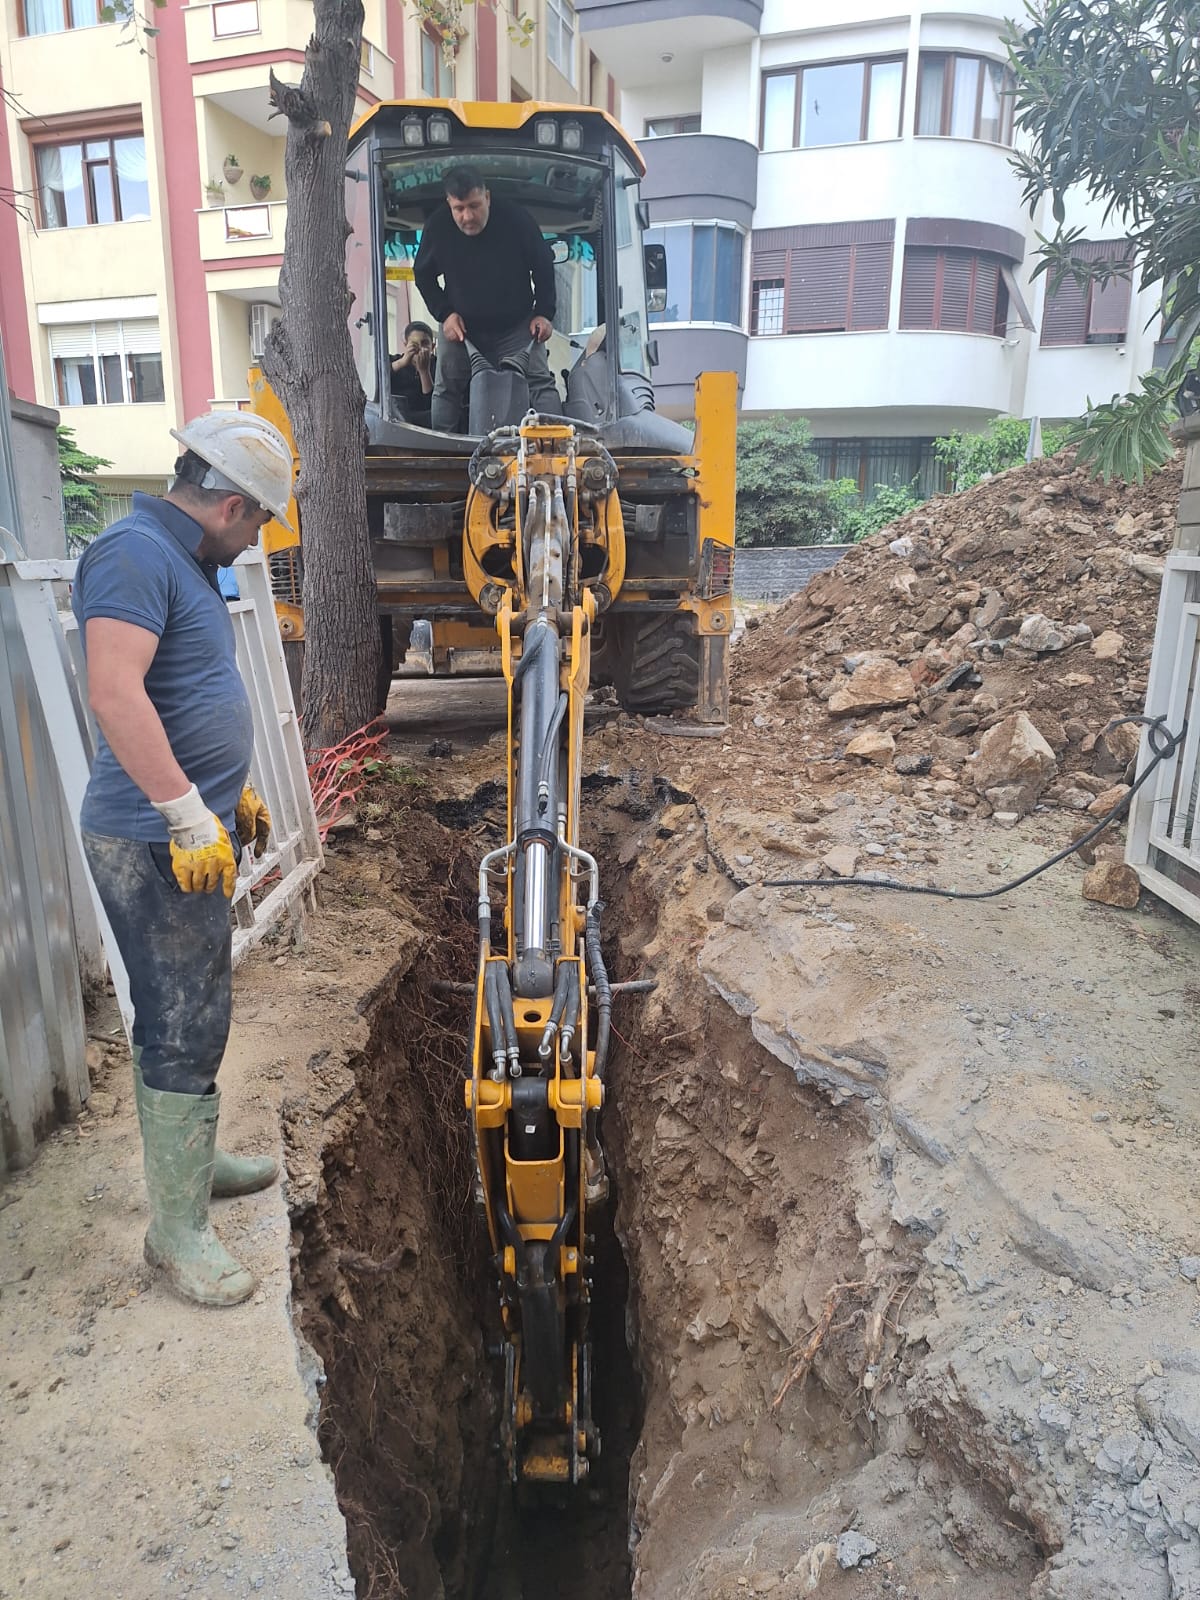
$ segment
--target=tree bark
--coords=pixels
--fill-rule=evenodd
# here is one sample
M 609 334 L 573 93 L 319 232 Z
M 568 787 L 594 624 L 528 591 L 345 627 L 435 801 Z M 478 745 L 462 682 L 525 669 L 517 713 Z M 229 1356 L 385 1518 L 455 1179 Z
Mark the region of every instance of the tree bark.
M 262 365 L 290 420 L 301 461 L 296 494 L 300 514 L 304 576 L 303 594 L 306 644 L 302 689 L 304 739 L 310 750 L 336 744 L 374 717 L 381 646 L 376 588 L 367 522 L 364 414 L 365 396 L 355 368 L 348 324 L 351 302 L 345 267 L 346 219 L 344 192 L 347 141 L 358 79 L 364 12 L 363 0 L 314 0 L 315 24 L 298 87 L 270 79 L 275 106 L 288 120 L 285 161 L 289 215 L 279 284 L 282 315 L 267 340 Z

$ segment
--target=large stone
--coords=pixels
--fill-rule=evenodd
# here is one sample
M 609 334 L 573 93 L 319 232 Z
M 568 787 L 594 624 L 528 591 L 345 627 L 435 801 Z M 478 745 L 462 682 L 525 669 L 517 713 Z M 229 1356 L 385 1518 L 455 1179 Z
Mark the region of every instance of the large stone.
M 881 765 L 887 765 L 895 751 L 896 746 L 894 736 L 889 732 L 877 729 L 870 729 L 859 734 L 846 745 L 846 754 L 870 762 Z
M 846 716 L 906 704 L 915 697 L 913 678 L 907 669 L 888 659 L 875 659 L 862 662 L 844 683 L 835 688 L 827 703 L 830 713 L 835 716 Z
M 1105 661 L 1114 661 L 1120 658 L 1124 650 L 1125 639 L 1117 630 L 1105 629 L 1092 640 L 1091 651 L 1097 659 Z
M 1013 642 L 1017 647 L 1033 653 L 1055 653 L 1065 649 L 1071 644 L 1091 638 L 1091 629 L 1085 624 L 1068 625 L 1052 621 L 1041 613 L 1034 613 L 1024 618 Z
M 1019 710 L 985 733 L 971 767 L 971 778 L 975 790 L 989 800 L 995 809 L 1014 810 L 1023 815 L 1030 811 L 1057 770 L 1057 763 L 1053 750 L 1026 714 Z M 1001 790 L 1003 804 L 998 804 L 988 792 Z
M 1140 882 L 1135 870 L 1122 862 L 1107 860 L 1098 861 L 1086 872 L 1082 881 L 1082 894 L 1086 899 L 1123 909 L 1135 909 L 1140 896 Z

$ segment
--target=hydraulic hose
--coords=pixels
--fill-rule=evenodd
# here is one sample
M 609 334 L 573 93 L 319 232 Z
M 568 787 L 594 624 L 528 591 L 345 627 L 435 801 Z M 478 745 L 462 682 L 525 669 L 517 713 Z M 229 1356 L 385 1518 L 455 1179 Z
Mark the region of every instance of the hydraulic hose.
M 494 968 L 505 1044 L 511 1075 L 515 1078 L 521 1076 L 521 1071 L 512 992 L 507 965 L 498 962 Z
M 549 625 L 539 618 L 532 628 L 527 631 L 524 648 L 513 674 L 513 687 L 514 693 L 552 632 Z
M 612 993 L 601 949 L 600 933 L 602 902 L 592 901 L 587 910 L 585 929 L 585 946 L 591 980 L 596 992 L 597 1008 L 597 1030 L 594 1060 L 594 1074 L 602 1080 L 608 1052 L 611 1022 Z
M 549 803 L 550 781 L 550 769 L 557 755 L 557 736 L 568 706 L 568 695 L 564 690 L 559 696 L 545 733 L 537 769 L 538 776 L 537 783 L 538 805 L 539 814 L 543 816 Z
M 498 981 L 499 967 L 495 962 L 487 962 L 484 973 L 484 996 L 489 1024 L 495 1075 L 498 1081 L 503 1078 L 506 1055 L 506 1037 L 504 1029 Z
M 571 973 L 574 969 L 569 962 L 560 962 L 556 976 L 551 1009 L 538 1050 L 539 1059 L 548 1060 L 551 1054 L 553 1036 L 558 1028 L 569 998 Z

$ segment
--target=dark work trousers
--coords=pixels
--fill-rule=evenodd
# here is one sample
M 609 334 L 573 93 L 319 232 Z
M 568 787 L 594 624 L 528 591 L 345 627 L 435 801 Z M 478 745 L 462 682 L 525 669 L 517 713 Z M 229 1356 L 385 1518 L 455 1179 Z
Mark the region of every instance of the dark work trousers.
M 439 330 L 434 387 L 431 404 L 432 428 L 445 432 L 459 432 L 467 426 L 466 410 L 471 376 L 470 356 L 463 342 L 450 340 Z M 531 406 L 538 412 L 559 414 L 562 402 L 548 363 L 546 344 L 538 344 L 530 351 L 531 336 L 527 319 L 508 332 L 496 335 L 473 335 L 468 326 L 468 337 L 494 366 L 505 356 L 521 356 L 528 350 L 527 367 Z
M 134 1013 L 133 1043 L 141 1048 L 143 1083 L 155 1090 L 198 1095 L 212 1091 L 226 1045 L 231 1019 L 232 925 L 231 904 L 219 887 L 209 894 L 181 891 L 173 876 L 169 845 L 82 833 L 86 857 L 128 974 Z M 235 855 L 240 853 L 239 841 L 232 839 Z

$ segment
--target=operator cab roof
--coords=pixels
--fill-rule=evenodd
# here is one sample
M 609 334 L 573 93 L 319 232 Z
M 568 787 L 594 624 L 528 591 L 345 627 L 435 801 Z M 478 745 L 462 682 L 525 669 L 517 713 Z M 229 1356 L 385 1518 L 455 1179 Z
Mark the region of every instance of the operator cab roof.
M 637 146 L 608 112 L 588 106 L 540 102 L 468 102 L 456 99 L 387 100 L 369 109 L 352 127 L 349 136 L 351 150 L 371 135 L 383 143 L 415 151 L 423 148 L 457 156 L 463 162 L 500 145 L 507 149 L 528 147 L 549 155 L 557 149 L 568 155 L 599 156 L 615 145 L 640 177 L 645 174 L 645 165 Z M 435 138 L 430 136 L 430 118 L 434 119 Z M 448 118 L 448 138 L 442 134 Z

